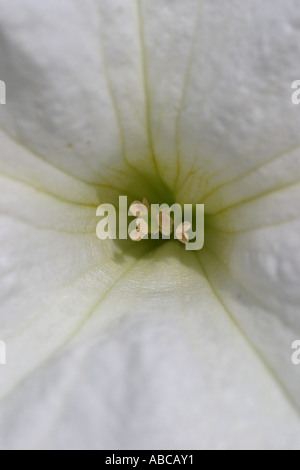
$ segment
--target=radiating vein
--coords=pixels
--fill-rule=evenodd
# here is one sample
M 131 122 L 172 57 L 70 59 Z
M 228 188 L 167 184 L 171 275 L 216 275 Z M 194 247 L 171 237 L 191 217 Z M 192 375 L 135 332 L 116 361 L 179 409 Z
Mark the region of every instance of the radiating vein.
M 253 343 L 249 338 L 236 319 L 215 287 L 209 276 L 207 271 L 204 266 L 203 262 L 201 262 L 201 256 L 198 255 L 198 261 L 203 271 L 210 286 L 211 290 L 215 297 L 222 307 L 229 318 L 241 335 L 246 343 L 254 353 L 257 357 L 263 366 L 266 371 L 272 378 L 274 382 L 278 385 L 280 389 L 283 393 L 287 400 L 295 411 L 298 417 L 300 418 L 300 410 L 297 404 L 293 398 L 289 393 L 275 372 L 271 367 L 266 361 L 257 347 Z

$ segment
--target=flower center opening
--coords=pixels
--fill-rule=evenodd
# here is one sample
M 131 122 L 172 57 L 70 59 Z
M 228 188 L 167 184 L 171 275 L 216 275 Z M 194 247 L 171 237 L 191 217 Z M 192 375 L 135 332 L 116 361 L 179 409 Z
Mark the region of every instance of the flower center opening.
M 109 199 L 107 191 L 101 199 L 106 201 L 97 208 L 97 216 L 102 217 L 97 227 L 97 235 L 100 240 L 113 239 L 121 249 L 127 250 L 137 243 L 147 245 L 147 251 L 154 249 L 165 243 L 175 241 L 188 251 L 198 251 L 202 249 L 204 244 L 204 204 L 193 204 L 191 200 L 179 201 L 163 179 L 156 175 L 151 177 L 145 175 L 137 171 L 133 182 L 132 174 L 120 181 L 124 188 L 115 189 L 113 196 Z

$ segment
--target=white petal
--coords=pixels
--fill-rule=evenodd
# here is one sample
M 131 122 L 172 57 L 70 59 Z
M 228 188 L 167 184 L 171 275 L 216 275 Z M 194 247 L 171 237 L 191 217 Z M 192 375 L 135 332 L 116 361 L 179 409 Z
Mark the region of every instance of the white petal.
M 297 62 L 300 46 L 299 13 L 295 1 L 260 3 L 254 0 L 249 3 L 246 14 L 239 1 L 227 2 L 201 2 L 190 0 L 188 9 L 185 2 L 174 1 L 169 8 L 164 0 L 143 3 L 144 32 L 148 63 L 148 77 L 153 133 L 161 173 L 170 180 L 178 200 L 204 203 L 207 216 L 206 225 L 214 228 L 206 231 L 206 248 L 200 255 L 207 276 L 214 287 L 216 294 L 276 376 L 298 406 L 300 393 L 299 370 L 291 364 L 291 344 L 299 335 L 299 292 L 300 278 L 299 239 L 300 167 L 299 135 L 300 117 L 299 107 L 291 104 L 291 83 L 298 77 Z M 159 46 L 160 36 L 152 34 L 156 27 L 165 32 L 165 39 Z M 155 77 L 159 69 L 161 78 L 158 86 Z
M 0 333 L 7 342 L 8 364 L 0 373 L 0 432 L 2 448 L 299 448 L 299 370 L 290 364 L 291 345 L 299 329 L 299 227 L 298 220 L 299 194 L 299 109 L 290 104 L 290 84 L 297 76 L 299 35 L 297 2 L 293 0 L 263 3 L 251 0 L 247 14 L 241 2 L 205 1 L 155 0 L 140 2 L 117 0 L 74 0 L 54 1 L 16 0 L 1 4 L 0 78 L 7 82 L 7 105 L 0 107 L 1 146 L 0 163 L 2 197 L 0 202 L 1 280 Z M 156 172 L 169 184 L 179 202 L 205 202 L 208 217 L 205 249 L 195 256 L 174 243 L 147 254 L 147 245 L 136 244 L 130 253 L 129 244 L 99 243 L 95 234 L 95 206 L 104 198 L 106 203 L 133 188 L 141 197 L 159 193 L 160 182 Z M 148 178 L 136 176 L 142 168 Z
M 291 84 L 299 75 L 297 60 L 300 48 L 299 11 L 295 0 L 262 3 L 257 0 L 250 0 L 245 14 L 245 7 L 237 0 L 227 2 L 225 7 L 223 0 L 209 1 L 189 0 L 185 2 L 180 1 L 155 0 L 142 2 L 143 30 L 147 61 L 147 76 L 152 134 L 160 172 L 176 191 L 177 199 L 183 202 L 205 202 L 208 212 L 215 212 L 225 205 L 238 202 L 266 191 L 299 181 L 300 176 L 299 153 L 299 133 L 300 117 L 299 108 L 291 103 Z
M 92 0 L 75 1 L 71 0 L 37 2 L 33 0 L 16 0 L 1 4 L 1 49 L 0 53 L 1 77 L 7 84 L 7 106 L 1 106 L 0 117 L 0 127 L 6 133 L 6 137 L 16 141 L 15 154 L 19 149 L 19 145 L 24 145 L 33 152 L 27 158 L 25 173 L 18 165 L 18 159 L 15 155 L 12 162 L 6 162 L 2 170 L 23 179 L 37 173 L 38 185 L 45 185 L 44 177 L 49 180 L 49 175 L 43 175 L 34 169 L 35 164 L 41 167 L 43 172 L 54 172 L 59 169 L 84 183 L 94 183 L 90 190 L 107 196 L 109 187 L 115 198 L 126 189 L 128 196 L 133 186 L 145 196 L 151 193 L 148 182 L 140 177 L 136 169 L 144 167 L 149 176 L 155 172 L 155 166 L 150 154 L 147 131 L 145 97 L 142 75 L 141 48 L 138 20 L 138 13 L 135 2 L 118 0 L 96 2 Z M 0 159 L 9 160 L 13 152 L 5 147 Z M 56 182 L 54 190 L 60 189 L 61 182 Z
M 191 256 L 187 267 L 186 253 L 178 244 L 169 243 L 155 253 L 137 261 L 133 268 L 107 293 L 106 297 L 89 318 L 74 346 L 59 354 L 29 377 L 7 400 L 0 416 L 0 420 L 7 425 L 0 438 L 6 448 L 95 449 L 170 448 L 295 448 L 299 446 L 300 423 L 294 409 L 270 372 L 266 372 L 265 366 L 245 338 L 239 327 L 235 325 L 213 291 L 195 257 Z M 38 426 L 27 426 L 31 422 L 39 422 Z M 77 343 L 85 339 L 81 347 Z M 39 399 L 43 389 L 43 401 Z

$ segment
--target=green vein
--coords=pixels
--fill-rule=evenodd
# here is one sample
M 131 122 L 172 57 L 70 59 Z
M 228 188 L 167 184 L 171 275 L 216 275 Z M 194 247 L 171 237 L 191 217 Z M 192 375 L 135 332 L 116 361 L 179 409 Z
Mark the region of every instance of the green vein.
M 299 181 L 291 183 L 290 183 L 261 193 L 252 197 L 239 201 L 235 203 L 224 208 L 217 212 L 211 213 L 211 215 L 216 216 L 228 211 L 240 205 L 243 205 L 248 204 L 260 199 L 276 193 L 279 192 L 283 191 L 290 188 L 295 187 L 300 185 Z
M 146 49 L 144 29 L 143 22 L 143 15 L 142 11 L 141 0 L 136 0 L 137 4 L 137 8 L 139 23 L 139 32 L 141 48 L 141 57 L 143 78 L 144 92 L 145 97 L 146 113 L 146 120 L 148 136 L 149 144 L 150 149 L 153 162 L 157 175 L 159 175 L 159 169 L 155 154 L 153 135 L 151 123 L 151 103 L 149 91 L 148 76 L 148 70 Z
M 300 144 L 296 144 L 298 145 L 291 146 L 288 150 L 284 152 L 280 152 L 276 154 L 267 160 L 255 167 L 249 170 L 244 173 L 239 175 L 231 180 L 225 182 L 219 185 L 213 189 L 208 193 L 204 195 L 203 202 L 209 197 L 213 194 L 218 191 L 222 188 L 230 185 L 235 182 L 240 180 L 252 174 L 255 174 L 259 170 L 264 167 L 275 162 L 275 161 L 288 155 L 300 148 Z M 244 157 L 245 158 L 251 159 L 251 154 Z M 232 166 L 236 167 L 238 162 L 235 162 Z
M 46 365 L 57 353 L 65 348 L 77 335 L 80 331 L 93 315 L 101 303 L 118 284 L 135 266 L 139 261 L 147 255 L 149 251 L 147 250 L 141 257 L 133 262 L 113 283 L 106 291 L 99 300 L 92 308 L 84 318 L 77 326 L 69 337 L 59 345 L 54 353 L 50 354 L 28 373 L 15 384 L 14 388 L 7 392 L 0 400 L 0 404 L 2 404 L 8 399 L 11 394 L 15 393 L 17 389 L 23 385 L 29 377 L 36 373 L 42 367 Z
M 263 303 L 261 299 L 260 299 L 242 283 L 240 279 L 238 279 L 234 276 L 225 262 L 217 256 L 215 252 L 211 249 L 206 246 L 206 250 L 208 250 L 213 256 L 226 270 L 233 281 L 237 284 L 245 291 L 247 295 L 255 300 L 262 310 L 264 310 L 273 316 L 276 316 L 276 317 L 284 327 L 286 327 L 291 330 L 296 334 L 295 330 L 295 326 L 286 321 L 281 317 L 277 317 L 277 316 L 276 313 L 269 309 L 268 306 Z
M 208 224 L 209 229 L 210 229 L 231 235 L 236 235 L 244 233 L 250 233 L 248 232 L 258 231 L 262 230 L 276 227 L 280 227 L 288 223 L 292 223 L 296 222 L 300 220 L 300 216 L 282 220 L 277 223 L 267 224 L 266 224 L 262 226 L 253 226 L 253 224 L 249 227 L 244 229 L 230 230 L 226 230 L 213 225 L 210 220 L 209 226 Z
M 22 185 L 47 197 L 54 199 L 59 202 L 62 203 L 72 205 L 78 207 L 84 207 L 94 209 L 98 207 L 96 205 L 86 204 L 62 198 L 56 194 L 50 192 L 43 188 L 38 188 L 40 187 L 35 186 L 27 181 L 18 178 L 14 176 L 8 175 L 2 172 L 1 171 L 0 175 L 3 179 L 7 179 L 18 184 Z
M 224 310 L 227 314 L 230 320 L 233 324 L 251 350 L 253 351 L 258 358 L 265 369 L 273 380 L 278 386 L 300 419 L 300 412 L 299 408 L 297 404 L 287 390 L 284 385 L 276 374 L 272 367 L 268 364 L 262 354 L 256 346 L 252 342 L 248 337 L 246 333 L 242 328 L 218 292 L 214 286 L 203 264 L 200 259 L 199 252 L 197 258 L 201 268 L 210 286 L 212 292 Z

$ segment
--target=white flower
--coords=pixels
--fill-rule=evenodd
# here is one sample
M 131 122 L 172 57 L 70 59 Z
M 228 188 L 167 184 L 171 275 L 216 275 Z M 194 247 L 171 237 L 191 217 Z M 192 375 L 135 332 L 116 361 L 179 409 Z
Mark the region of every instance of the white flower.
M 291 83 L 299 78 L 300 14 L 296 0 L 213 0 L 15 0 L 1 1 L 0 25 L 0 77 L 7 85 L 7 105 L 0 105 L 0 184 L 1 300 L 0 337 L 7 345 L 7 366 L 0 366 L 0 448 L 7 449 L 238 448 L 300 448 L 300 368 L 291 364 L 291 343 L 300 337 L 300 221 L 300 169 L 299 148 L 300 108 L 290 103 Z M 183 245 L 173 240 L 162 244 L 102 241 L 96 238 L 96 207 L 101 203 L 117 204 L 119 194 L 134 200 L 145 197 L 152 203 L 205 203 L 205 249 L 188 253 Z

